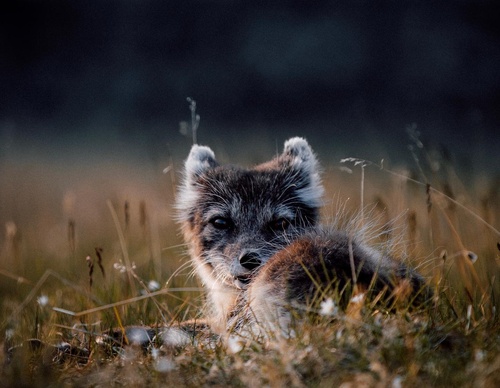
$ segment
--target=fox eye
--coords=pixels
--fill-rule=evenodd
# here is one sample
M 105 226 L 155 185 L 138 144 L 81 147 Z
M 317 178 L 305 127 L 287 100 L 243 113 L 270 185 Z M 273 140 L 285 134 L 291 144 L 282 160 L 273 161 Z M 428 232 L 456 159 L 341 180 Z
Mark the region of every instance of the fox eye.
M 290 222 L 288 219 L 284 218 L 278 218 L 278 219 L 271 221 L 270 225 L 271 230 L 276 231 L 285 231 L 290 226 Z
M 215 228 L 221 230 L 225 230 L 230 229 L 233 225 L 232 221 L 228 218 L 222 217 L 215 217 L 209 221 Z

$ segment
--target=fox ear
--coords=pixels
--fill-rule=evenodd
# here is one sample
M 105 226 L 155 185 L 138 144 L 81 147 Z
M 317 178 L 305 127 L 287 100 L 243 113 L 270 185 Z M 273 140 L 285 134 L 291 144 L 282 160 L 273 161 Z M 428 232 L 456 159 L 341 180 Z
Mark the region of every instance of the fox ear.
M 319 173 L 320 168 L 315 155 L 307 141 L 303 138 L 299 137 L 294 137 L 287 140 L 284 144 L 284 151 L 280 158 L 282 163 L 290 167 L 297 172 L 294 178 L 299 180 L 297 192 L 303 201 L 314 207 L 320 207 L 322 204 L 322 197 L 324 190 Z
M 199 194 L 195 186 L 198 177 L 207 171 L 218 166 L 214 153 L 210 148 L 205 146 L 193 145 L 184 165 L 184 178 L 182 183 L 179 187 L 178 195 L 176 201 L 177 219 L 182 222 L 189 220 L 192 216 L 193 207 L 194 207 L 198 199 Z
M 215 168 L 218 164 L 215 158 L 215 154 L 210 148 L 205 146 L 193 145 L 191 149 L 190 153 L 185 163 L 185 176 L 187 183 L 192 183 L 195 179 L 206 171 L 210 169 Z
M 312 173 L 316 172 L 318 165 L 316 158 L 310 146 L 307 141 L 303 138 L 299 137 L 294 137 L 287 140 L 284 144 L 283 159 L 289 163 L 292 167 L 296 168 Z

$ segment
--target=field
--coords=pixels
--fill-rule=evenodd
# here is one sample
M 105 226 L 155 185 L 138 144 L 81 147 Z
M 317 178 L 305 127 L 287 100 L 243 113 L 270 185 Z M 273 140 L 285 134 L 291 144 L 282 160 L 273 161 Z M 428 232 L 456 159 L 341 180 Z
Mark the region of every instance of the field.
M 187 320 L 202 318 L 203 293 L 192 273 L 173 216 L 172 206 L 181 163 L 167 156 L 150 169 L 121 161 L 95 162 L 82 168 L 80 164 L 62 165 L 56 162 L 0 161 L 0 220 L 5 228 L 0 240 L 1 376 L 2 386 L 79 386 L 83 387 L 120 386 L 343 386 L 457 386 L 500 387 L 500 323 L 497 304 L 500 299 L 500 193 L 497 179 L 486 172 L 469 175 L 457 168 L 452 156 L 440 149 L 427 149 L 414 139 L 415 164 L 401 168 L 381 161 L 320 159 L 324 167 L 323 178 L 326 189 L 324 222 L 337 218 L 346 223 L 355 213 L 360 224 L 370 223 L 375 231 L 373 244 L 389 248 L 394 256 L 407 260 L 423 274 L 434 291 L 434 299 L 416 309 L 410 309 L 403 296 L 389 306 L 360 294 L 352 298 L 345 309 L 336 309 L 341 295 L 333 293 L 298 312 L 291 337 L 266 341 L 246 340 L 233 336 L 225 341 L 203 330 L 189 338 L 175 338 L 163 345 L 154 340 L 147 349 L 121 343 L 131 338 L 113 341 L 105 333 L 120 333 L 129 326 L 174 327 Z

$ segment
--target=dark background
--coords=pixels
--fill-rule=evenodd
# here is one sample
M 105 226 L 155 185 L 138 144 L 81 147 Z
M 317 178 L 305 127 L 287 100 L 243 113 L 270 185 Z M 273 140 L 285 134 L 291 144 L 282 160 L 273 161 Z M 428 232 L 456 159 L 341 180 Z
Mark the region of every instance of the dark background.
M 2 1 L 0 9 L 0 157 L 67 158 L 77 155 L 82 161 L 96 153 L 126 157 L 135 154 L 159 159 L 168 142 L 174 155 L 185 156 L 190 144 L 178 131 L 178 122 L 190 118 L 186 96 L 195 98 L 201 118 L 199 142 L 224 147 L 233 158 L 238 149 L 259 148 L 259 141 L 273 147 L 291 135 L 305 135 L 323 157 L 361 156 L 370 159 L 385 157 L 396 161 L 412 159 L 406 147 L 410 141 L 404 129 L 414 123 L 430 145 L 443 144 L 461 163 L 498 172 L 500 147 L 500 13 L 496 1 L 353 1 L 349 2 L 319 1 L 122 1 Z

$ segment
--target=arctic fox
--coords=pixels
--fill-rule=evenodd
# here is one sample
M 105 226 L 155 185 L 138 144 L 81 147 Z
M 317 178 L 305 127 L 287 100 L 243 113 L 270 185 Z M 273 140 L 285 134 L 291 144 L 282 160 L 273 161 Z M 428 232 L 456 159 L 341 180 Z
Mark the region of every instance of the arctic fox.
M 355 276 L 357 284 L 377 290 L 390 289 L 404 278 L 416 292 L 425 283 L 419 275 L 394 259 L 366 246 L 351 233 L 323 228 L 318 223 L 323 191 L 317 159 L 307 141 L 299 136 L 285 141 L 283 153 L 267 162 L 248 169 L 235 166 L 222 166 L 217 162 L 213 151 L 205 146 L 194 145 L 185 163 L 184 179 L 179 191 L 177 203 L 178 215 L 185 241 L 188 245 L 193 267 L 207 292 L 208 315 L 213 330 L 220 333 L 235 329 L 259 333 L 272 329 L 286 330 L 289 322 L 289 307 L 295 303 L 304 303 L 311 300 L 320 287 L 330 287 L 334 281 L 340 288 L 352 283 Z

